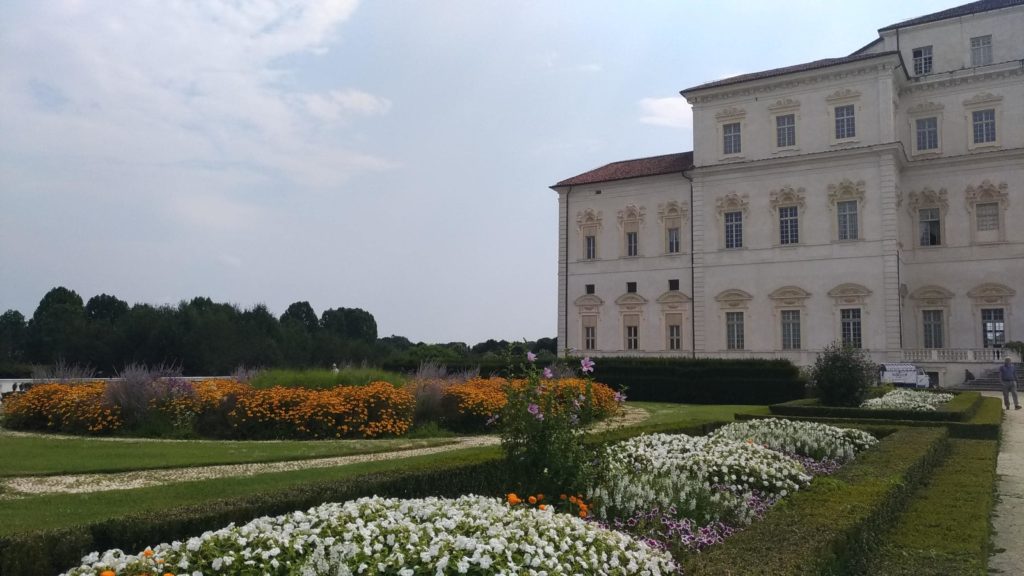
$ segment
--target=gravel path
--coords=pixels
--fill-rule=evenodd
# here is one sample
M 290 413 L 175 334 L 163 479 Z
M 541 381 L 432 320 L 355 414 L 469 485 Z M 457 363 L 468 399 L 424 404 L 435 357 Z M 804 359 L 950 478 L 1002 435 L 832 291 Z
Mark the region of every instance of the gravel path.
M 0 482 L 0 498 L 7 499 L 50 493 L 81 493 L 140 488 L 176 482 L 256 475 L 268 473 L 341 466 L 365 462 L 388 460 L 440 453 L 473 447 L 498 445 L 500 441 L 497 436 L 474 436 L 455 439 L 454 443 L 431 447 L 369 454 L 278 462 L 210 466 L 125 472 L 121 473 L 13 477 Z M 600 431 L 636 424 L 648 418 L 649 414 L 643 408 L 625 407 L 620 415 L 595 425 L 591 430 Z M 62 438 L 71 439 L 79 437 L 46 435 L 47 438 Z M 27 435 L 31 433 L 8 432 L 4 434 Z M 137 441 L 139 439 L 110 439 Z
M 996 503 L 992 519 L 994 534 L 992 539 L 995 552 L 989 559 L 989 573 L 1015 575 L 1024 575 L 1024 551 L 1020 548 L 1024 540 L 1024 410 L 1017 411 L 1011 406 L 1010 410 L 1004 412 L 1001 442 L 997 465 L 998 480 L 997 485 L 998 499 Z M 985 396 L 994 396 L 1002 399 L 1001 392 L 985 392 Z

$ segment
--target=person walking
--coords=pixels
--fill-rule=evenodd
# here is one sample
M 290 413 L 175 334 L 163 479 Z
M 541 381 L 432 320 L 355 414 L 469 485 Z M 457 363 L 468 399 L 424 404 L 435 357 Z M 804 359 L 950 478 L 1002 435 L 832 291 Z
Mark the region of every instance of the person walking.
M 1018 399 L 1016 380 L 1016 368 L 1011 359 L 1007 357 L 999 369 L 999 376 L 1002 386 L 1005 409 L 1009 410 L 1009 398 L 1011 393 L 1013 398 L 1016 411 L 1022 408 Z

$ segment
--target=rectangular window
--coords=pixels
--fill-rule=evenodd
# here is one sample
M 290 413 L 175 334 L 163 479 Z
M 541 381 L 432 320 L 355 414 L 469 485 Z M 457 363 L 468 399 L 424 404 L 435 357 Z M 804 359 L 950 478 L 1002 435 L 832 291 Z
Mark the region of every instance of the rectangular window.
M 985 36 L 975 37 L 970 39 L 971 51 L 971 66 L 981 66 L 993 63 L 992 42 L 992 38 L 990 34 Z
M 731 350 L 740 350 L 744 349 L 744 323 L 743 312 L 726 312 L 726 332 L 727 348 Z
M 920 246 L 937 246 L 941 244 L 940 220 L 940 210 L 937 208 L 928 208 L 919 210 L 919 224 Z
M 995 109 L 987 109 L 972 112 L 973 140 L 975 144 L 995 142 L 997 138 L 996 134 L 995 113 Z
M 999 203 L 982 203 L 975 205 L 976 219 L 976 227 L 977 231 L 994 231 L 999 230 Z
M 623 318 L 625 333 L 625 350 L 639 350 L 639 316 L 633 315 L 628 315 Z
M 777 143 L 777 147 L 781 148 L 786 147 L 791 147 L 796 145 L 795 121 L 795 114 L 788 114 L 776 116 Z
M 584 257 L 588 260 L 592 260 L 597 258 L 596 241 L 596 236 L 592 235 L 585 235 L 585 252 Z
M 922 310 L 923 318 L 923 329 L 924 341 L 923 343 L 925 348 L 944 348 L 943 317 L 943 312 L 940 310 Z
M 585 287 L 585 294 L 586 294 L 590 295 L 595 294 L 595 285 L 593 284 L 586 284 Z
M 677 227 L 672 227 L 667 229 L 666 248 L 668 253 L 678 253 L 680 250 L 680 229 Z
M 861 310 L 856 307 L 851 309 L 841 309 L 841 329 L 842 345 L 857 348 L 862 348 Z
M 1001 308 L 996 309 L 982 309 L 983 348 L 1002 348 L 1005 344 L 1004 310 Z
M 666 314 L 666 346 L 668 350 L 681 350 L 681 336 L 682 314 Z
M 854 105 L 835 106 L 835 139 L 839 140 L 843 139 L 854 138 L 856 135 L 855 118 L 855 112 Z
M 925 47 L 917 48 L 912 51 L 914 70 L 914 75 L 924 75 L 932 73 L 932 46 L 927 46 Z
M 636 293 L 637 291 L 637 283 L 635 282 L 627 282 L 627 293 Z
M 679 289 L 679 280 L 677 279 L 669 279 L 668 282 L 669 290 L 672 291 L 678 291 Z
M 741 144 L 740 123 L 731 123 L 723 125 L 723 140 L 724 144 L 723 151 L 724 155 L 737 154 L 741 153 Z
M 634 231 L 626 232 L 627 256 L 634 257 L 638 255 L 638 232 Z
M 785 206 L 779 208 L 779 219 L 780 243 L 784 245 L 795 244 L 799 243 L 798 206 Z
M 725 248 L 740 248 L 743 246 L 742 221 L 742 211 L 735 211 L 724 213 L 725 227 Z
M 782 345 L 783 350 L 796 350 L 801 348 L 800 314 L 800 310 L 782 310 L 781 315 Z
M 859 238 L 858 222 L 857 201 L 842 201 L 837 203 L 838 240 L 855 240 Z
M 916 119 L 916 142 L 917 150 L 921 151 L 938 149 L 939 145 L 938 130 L 938 122 L 936 117 Z
M 587 315 L 583 317 L 583 347 L 587 350 L 596 350 L 596 339 L 597 315 Z

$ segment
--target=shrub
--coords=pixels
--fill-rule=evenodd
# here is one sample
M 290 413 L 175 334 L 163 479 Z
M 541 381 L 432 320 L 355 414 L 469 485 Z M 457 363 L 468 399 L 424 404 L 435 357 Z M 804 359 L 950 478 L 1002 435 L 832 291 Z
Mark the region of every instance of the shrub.
M 835 342 L 826 347 L 818 356 L 812 371 L 815 386 L 819 392 L 822 404 L 828 406 L 838 406 L 857 407 L 865 400 L 868 389 L 875 376 L 876 368 L 863 350 L 846 346 L 842 346 Z
M 35 386 L 26 392 L 14 395 L 5 403 L 5 426 L 14 429 L 47 430 L 83 434 L 101 434 L 119 430 L 123 424 L 119 408 L 108 404 L 104 400 L 104 381 L 72 385 L 52 383 Z

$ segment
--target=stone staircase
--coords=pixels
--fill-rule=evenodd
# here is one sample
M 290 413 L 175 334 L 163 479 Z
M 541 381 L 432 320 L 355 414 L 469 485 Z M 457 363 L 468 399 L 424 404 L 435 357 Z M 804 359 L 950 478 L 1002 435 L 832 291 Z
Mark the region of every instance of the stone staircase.
M 947 389 L 965 391 L 1002 391 L 1002 386 L 998 374 L 998 368 L 992 368 L 986 370 L 981 376 L 969 381 L 965 381 L 961 384 L 947 387 Z M 1018 385 L 1018 389 L 1020 392 L 1021 375 L 1024 374 L 1024 365 L 1017 363 Z

